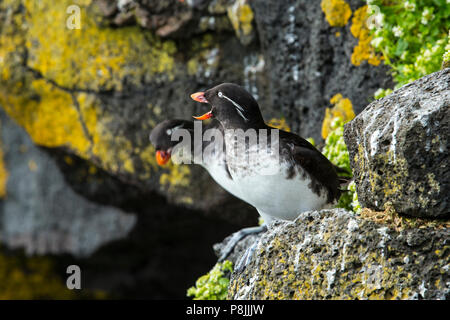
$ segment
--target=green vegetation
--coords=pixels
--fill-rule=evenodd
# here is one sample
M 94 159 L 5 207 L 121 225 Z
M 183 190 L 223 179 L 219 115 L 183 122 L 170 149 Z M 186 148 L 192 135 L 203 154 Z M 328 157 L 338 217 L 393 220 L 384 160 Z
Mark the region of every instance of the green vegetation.
M 345 122 L 339 117 L 332 118 L 330 125 L 330 131 L 325 141 L 325 145 L 322 152 L 332 163 L 347 171 L 347 175 L 345 176 L 351 177 L 352 173 L 350 165 L 348 150 L 343 137 L 344 127 Z M 337 207 L 357 212 L 360 210 L 356 192 L 356 187 L 354 182 L 353 182 L 347 186 L 347 191 L 342 194 L 338 202 Z
M 371 44 L 377 51 L 383 53 L 384 63 L 390 66 L 393 78 L 396 83 L 395 88 L 400 87 L 433 72 L 440 70 L 444 57 L 449 38 L 450 20 L 450 0 L 368 0 L 369 10 L 369 23 L 372 37 Z M 380 98 L 393 91 L 381 89 L 375 93 L 375 98 Z
M 195 287 L 189 288 L 187 292 L 187 296 L 193 296 L 193 300 L 225 300 L 227 296 L 227 292 L 229 284 L 229 279 L 230 275 L 233 270 L 231 261 L 226 260 L 222 263 L 218 263 L 214 266 L 212 270 L 205 275 L 201 276 L 196 282 Z

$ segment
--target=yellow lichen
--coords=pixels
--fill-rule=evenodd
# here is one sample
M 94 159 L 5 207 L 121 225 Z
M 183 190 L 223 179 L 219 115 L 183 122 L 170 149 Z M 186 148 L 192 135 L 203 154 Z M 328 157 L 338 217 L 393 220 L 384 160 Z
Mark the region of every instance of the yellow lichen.
M 28 17 L 27 22 L 26 48 L 28 49 L 28 63 L 30 67 L 38 71 L 46 78 L 54 81 L 63 87 L 96 90 L 121 90 L 124 79 L 136 85 L 142 85 L 142 78 L 157 73 L 166 73 L 172 76 L 171 72 L 174 66 L 173 54 L 177 51 L 174 42 L 170 41 L 163 42 L 148 32 L 135 27 L 127 27 L 114 29 L 108 28 L 98 28 L 92 18 L 87 12 L 86 5 L 89 1 L 77 1 L 67 0 L 54 2 L 50 1 L 44 1 L 24 0 L 25 8 Z M 68 16 L 65 8 L 75 3 L 81 7 L 81 29 L 68 29 L 66 23 Z
M 93 144 L 92 149 L 92 154 L 100 160 L 102 167 L 106 170 L 114 172 L 120 172 L 134 173 L 134 167 L 132 158 L 134 153 L 134 149 L 130 140 L 122 135 L 117 135 L 112 132 L 110 128 L 111 124 L 115 119 L 110 115 L 104 112 L 97 119 L 97 121 L 93 121 L 91 125 L 86 125 L 91 135 Z M 95 118 L 95 109 L 92 109 L 92 105 L 88 103 L 86 104 L 80 101 L 80 108 L 86 119 Z M 90 113 L 92 115 L 85 115 Z
M 250 35 L 252 31 L 252 23 L 254 16 L 253 12 L 246 0 L 236 0 L 234 4 L 227 9 L 228 16 L 234 29 L 238 36 L 242 33 L 245 37 L 246 36 Z
M 99 290 L 69 290 L 66 285 L 65 279 L 58 275 L 53 262 L 50 257 L 25 257 L 21 255 L 11 255 L 0 250 L 0 300 L 12 300 L 19 299 L 23 300 L 40 299 L 77 299 L 81 298 L 96 299 L 103 299 L 107 298 L 107 294 L 103 291 Z
M 28 167 L 31 172 L 35 172 L 38 168 L 36 162 L 32 159 L 31 158 L 28 162 Z
M 290 127 L 287 123 L 284 117 L 279 119 L 277 118 L 272 118 L 267 124 L 272 127 L 289 132 L 291 131 Z
M 138 86 L 155 75 L 173 78 L 175 46 L 173 41 L 163 41 L 149 32 L 136 27 L 112 28 L 98 28 L 88 10 L 91 0 L 59 1 L 5 1 L 0 2 L 0 9 L 12 13 L 2 17 L 0 37 L 0 104 L 15 121 L 23 126 L 36 144 L 48 147 L 64 147 L 80 157 L 90 160 L 107 171 L 135 174 L 144 179 L 148 179 L 152 171 L 158 170 L 152 147 L 130 139 L 110 124 L 115 120 L 100 105 L 98 95 L 82 92 L 86 90 L 121 90 L 124 82 Z M 66 21 L 69 16 L 65 10 L 70 3 L 81 7 L 81 30 L 72 30 L 66 27 Z M 202 43 L 211 42 L 212 37 L 203 36 Z M 136 165 L 144 168 L 138 171 Z
M 333 120 L 338 117 L 345 123 L 346 123 L 353 119 L 355 115 L 351 101 L 347 98 L 343 98 L 342 94 L 338 93 L 330 99 L 330 103 L 334 105 L 333 108 L 326 108 L 325 115 L 322 125 L 322 136 L 325 140 L 331 131 L 332 131 L 331 124 Z
M 352 19 L 352 25 L 350 29 L 353 36 L 359 40 L 358 44 L 354 48 L 351 58 L 352 65 L 359 66 L 362 62 L 367 60 L 369 64 L 376 66 L 380 64 L 382 60 L 381 56 L 376 54 L 374 49 L 370 43 L 372 39 L 369 33 L 369 30 L 366 24 L 367 15 L 367 5 L 356 10 Z
M 0 88 L 0 103 L 12 118 L 25 128 L 35 143 L 47 147 L 57 147 L 64 146 L 72 149 L 82 156 L 85 156 L 89 148 L 90 144 L 79 121 L 79 116 L 70 94 L 51 85 L 42 79 L 32 81 L 27 91 L 22 94 L 9 94 L 7 88 Z
M 386 202 L 384 205 L 385 211 L 377 211 L 367 208 L 363 208 L 359 213 L 362 218 L 381 224 L 385 225 L 397 231 L 401 231 L 407 229 L 421 228 L 425 228 L 446 229 L 450 227 L 450 221 L 443 219 L 432 219 L 434 220 L 413 217 L 409 217 L 403 216 L 398 214 L 394 208 L 391 202 Z
M 332 27 L 342 27 L 346 25 L 348 21 L 352 14 L 352 10 L 346 1 L 342 0 L 322 0 L 321 5 L 322 10 L 325 14 L 325 18 Z
M 7 187 L 7 183 L 9 174 L 6 168 L 6 166 L 4 160 L 3 147 L 1 139 L 0 140 L 0 199 L 5 197 L 6 195 Z M 0 139 L 1 137 L 1 122 L 0 124 Z
M 187 165 L 175 165 L 170 161 L 166 166 L 170 171 L 167 173 L 163 173 L 160 177 L 160 185 L 167 187 L 171 192 L 176 188 L 181 187 L 185 187 L 189 186 L 190 182 L 190 170 Z
M 72 157 L 71 157 L 67 155 L 65 157 L 64 155 L 64 160 L 66 164 L 71 165 L 73 165 L 74 162 Z

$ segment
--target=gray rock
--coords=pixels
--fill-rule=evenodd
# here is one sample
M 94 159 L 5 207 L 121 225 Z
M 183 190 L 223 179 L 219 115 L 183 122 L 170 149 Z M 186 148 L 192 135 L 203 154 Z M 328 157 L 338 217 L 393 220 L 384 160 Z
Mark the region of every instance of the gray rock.
M 233 299 L 445 299 L 450 298 L 449 245 L 450 230 L 446 228 L 411 229 L 396 231 L 388 226 L 363 219 L 352 212 L 341 209 L 304 212 L 294 222 L 277 222 L 260 239 L 254 256 L 247 267 L 240 273 L 232 273 L 228 298 Z
M 230 261 L 235 265 L 239 262 L 240 257 L 244 254 L 247 249 L 257 241 L 258 241 L 263 234 L 252 234 L 247 236 L 237 243 L 233 250 L 226 259 Z M 229 242 L 232 238 L 233 234 L 232 234 L 219 243 L 216 243 L 213 247 L 215 253 L 217 257 L 221 257 L 224 252 L 223 251 Z
M 11 249 L 24 248 L 27 254 L 53 254 L 70 253 L 76 256 L 87 256 L 106 243 L 126 237 L 136 222 L 136 215 L 128 214 L 117 208 L 93 203 L 78 195 L 68 186 L 53 159 L 47 154 L 34 145 L 24 130 L 15 124 L 0 109 L 1 133 L 4 161 L 9 174 L 7 182 L 7 193 L 0 206 L 0 241 Z
M 353 21 L 350 19 L 345 27 L 330 27 L 321 9 L 321 1 L 300 0 L 292 1 L 277 1 L 255 0 L 251 2 L 254 11 L 262 51 L 267 68 L 268 98 L 269 102 L 263 109 L 265 116 L 276 117 L 281 113 L 291 126 L 292 130 L 305 137 L 312 137 L 317 141 L 321 141 L 320 129 L 325 113 L 325 108 L 330 106 L 329 99 L 338 93 L 351 100 L 356 114 L 362 111 L 378 88 L 393 87 L 391 79 L 386 73 L 388 67 L 384 65 L 374 66 L 364 62 L 358 67 L 351 63 L 352 52 L 358 42 L 349 31 Z M 364 5 L 366 1 L 353 0 L 347 1 L 353 11 Z M 335 36 L 336 32 L 340 32 L 340 36 Z
M 373 102 L 353 120 L 345 126 L 344 137 L 349 150 L 351 164 L 357 188 L 358 198 L 362 206 L 383 211 L 384 204 L 390 201 L 398 213 L 419 217 L 450 217 L 450 172 L 448 166 L 448 148 L 450 133 L 450 69 L 445 69 L 422 78 L 397 90 L 387 97 Z

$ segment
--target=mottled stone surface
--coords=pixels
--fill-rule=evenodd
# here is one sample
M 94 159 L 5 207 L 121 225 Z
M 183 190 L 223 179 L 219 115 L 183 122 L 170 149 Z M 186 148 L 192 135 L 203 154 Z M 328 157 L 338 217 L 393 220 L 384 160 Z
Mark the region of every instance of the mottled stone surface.
M 103 245 L 112 241 L 125 238 L 135 225 L 137 217 L 133 214 L 128 214 L 115 207 L 98 204 L 90 201 L 77 194 L 68 186 L 55 161 L 47 154 L 34 145 L 23 129 L 19 127 L 0 110 L 1 131 L 0 136 L 2 141 L 4 161 L 9 170 L 7 185 L 8 192 L 5 199 L 0 202 L 0 241 L 9 248 L 23 248 L 27 254 L 42 254 L 47 253 L 56 254 L 69 253 L 75 256 L 88 256 Z
M 450 176 L 448 150 L 450 135 L 450 69 L 445 69 L 422 78 L 397 90 L 387 97 L 373 102 L 353 120 L 345 126 L 344 137 L 349 150 L 359 200 L 363 207 L 382 210 L 385 203 L 390 202 L 398 213 L 420 217 L 450 217 Z
M 264 112 L 274 117 L 281 113 L 288 121 L 294 131 L 305 137 L 312 137 L 317 141 L 321 140 L 320 131 L 316 128 L 321 125 L 324 118 L 325 107 L 329 106 L 329 99 L 338 93 L 351 100 L 355 113 L 361 113 L 377 89 L 393 86 L 390 77 L 386 75 L 387 66 L 382 65 L 374 66 L 365 61 L 359 67 L 352 64 L 351 58 L 358 41 L 349 30 L 354 22 L 351 18 L 344 27 L 331 27 L 322 12 L 319 0 L 276 1 L 254 0 L 252 2 L 263 55 L 267 68 L 266 76 L 269 87 L 268 94 L 269 103 L 262 108 Z M 347 1 L 353 12 L 365 4 L 365 1 L 353 0 Z
M 73 264 L 82 267 L 82 291 L 99 290 L 108 297 L 132 299 L 178 299 L 185 296 L 186 289 L 193 284 L 200 274 L 207 272 L 215 260 L 212 245 L 244 224 L 242 219 L 237 226 L 231 223 L 233 216 L 224 221 L 212 212 L 208 218 L 204 213 L 171 205 L 161 196 L 124 183 L 82 159 L 72 156 L 68 157 L 64 151 L 37 147 L 23 129 L 0 110 L 0 142 L 2 153 L 2 163 L 7 171 L 7 193 L 0 201 L 0 261 L 5 264 L 5 256 L 12 260 L 38 256 L 55 266 L 53 275 L 61 279 L 60 285 L 64 294 L 44 296 L 48 298 L 66 298 L 66 267 Z M 26 279 L 19 277 L 7 280 L 13 286 L 0 292 L 3 297 L 9 297 L 6 293 L 23 287 Z M 50 270 L 35 271 L 33 260 L 29 263 L 39 277 Z M 4 266 L 2 277 L 9 277 L 10 266 Z M 242 212 L 245 208 L 234 207 L 226 210 Z M 38 282 L 29 281 L 28 286 L 40 285 Z M 18 293 L 12 297 L 24 297 Z
M 351 64 L 352 53 L 358 41 L 350 31 L 352 19 L 343 27 L 330 27 L 321 9 L 320 1 L 192 0 L 181 1 L 133 0 L 64 0 L 58 1 L 0 0 L 0 107 L 25 130 L 34 145 L 45 151 L 29 166 L 56 171 L 42 174 L 29 185 L 16 178 L 27 170 L 27 159 L 6 159 L 4 174 L 0 175 L 0 197 L 4 180 L 8 177 L 6 196 L 0 202 L 0 215 L 8 207 L 8 218 L 1 228 L 12 231 L 3 235 L 2 241 L 10 244 L 17 232 L 17 219 L 27 213 L 23 225 L 28 234 L 43 234 L 42 221 L 53 222 L 58 251 L 32 242 L 30 237 L 22 238 L 20 246 L 42 252 L 76 252 L 64 244 L 64 232 L 85 229 L 102 233 L 104 225 L 99 223 L 87 224 L 101 217 L 93 215 L 92 208 L 105 208 L 119 214 L 103 218 L 110 228 L 122 236 L 126 226 L 113 227 L 117 217 L 129 211 L 139 219 L 127 238 L 113 242 L 114 249 L 105 249 L 106 234 L 82 239 L 85 254 L 101 246 L 83 262 L 92 266 L 101 265 L 102 272 L 87 274 L 86 285 L 99 283 L 108 290 L 126 292 L 129 296 L 140 297 L 133 288 L 149 288 L 146 297 L 184 297 L 184 289 L 193 284 L 197 276 L 207 271 L 214 261 L 210 245 L 242 227 L 257 223 L 254 209 L 229 195 L 213 181 L 203 169 L 195 166 L 156 166 L 155 151 L 148 141 L 149 132 L 158 122 L 170 118 L 191 119 L 192 114 L 201 114 L 205 107 L 189 99 L 189 94 L 226 81 L 241 84 L 257 98 L 266 120 L 283 119 L 293 131 L 320 141 L 320 127 L 331 97 L 338 93 L 351 99 L 356 112 L 360 111 L 377 88 L 389 87 L 390 79 L 382 65 L 376 67 L 365 62 L 358 66 Z M 38 215 L 29 208 L 42 201 L 56 199 L 53 188 L 46 185 L 55 181 L 55 189 L 64 186 L 64 202 L 75 210 L 59 217 L 43 214 L 51 204 L 42 205 Z M 80 6 L 80 30 L 67 28 L 68 5 Z M 122 255 L 121 246 L 126 247 L 127 254 L 121 261 L 130 260 L 129 264 L 117 265 L 110 263 Z M 349 4 L 353 13 L 364 5 L 364 1 L 350 0 Z M 41 158 L 52 164 L 45 167 L 39 162 Z M 190 260 L 180 268 L 177 264 L 186 259 Z M 76 199 L 81 207 L 71 206 Z M 25 193 L 13 198 L 22 189 Z
M 194 209 L 220 211 L 224 203 L 237 202 L 213 182 L 206 172 L 193 166 L 159 168 L 154 158 L 154 150 L 148 140 L 149 131 L 159 122 L 169 118 L 188 118 L 203 111 L 205 107 L 189 99 L 190 93 L 211 87 L 221 82 L 235 82 L 243 85 L 257 98 L 266 120 L 284 118 L 293 131 L 320 141 L 320 127 L 330 98 L 338 93 L 351 99 L 356 112 L 360 111 L 377 88 L 389 86 L 390 77 L 386 75 L 386 67 L 369 65 L 366 61 L 357 67 L 351 63 L 352 52 L 359 41 L 350 33 L 351 18 L 344 27 L 330 27 L 318 1 L 297 0 L 292 2 L 232 0 L 160 1 L 146 0 L 114 1 L 22 1 L 3 1 L 0 6 L 0 27 L 2 38 L 0 49 L 0 104 L 28 133 L 37 145 L 53 148 L 62 147 L 69 154 L 73 154 L 89 161 L 128 184 L 158 192 L 174 203 Z M 80 31 L 62 27 L 68 18 L 66 8 L 73 3 L 81 9 Z M 353 0 L 348 2 L 353 12 L 365 2 Z
M 256 253 L 244 271 L 232 274 L 228 298 L 233 299 L 446 299 L 450 298 L 450 243 L 450 230 L 446 228 L 419 228 L 396 231 L 388 226 L 363 219 L 351 212 L 340 209 L 304 212 L 293 222 L 279 222 L 271 226 L 270 230 L 259 239 Z

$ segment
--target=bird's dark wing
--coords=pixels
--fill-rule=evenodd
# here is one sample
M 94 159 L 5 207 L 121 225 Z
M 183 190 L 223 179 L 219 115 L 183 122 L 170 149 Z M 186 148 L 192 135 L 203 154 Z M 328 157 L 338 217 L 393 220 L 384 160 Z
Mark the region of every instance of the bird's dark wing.
M 313 180 L 313 190 L 320 190 L 324 185 L 328 191 L 328 201 L 331 202 L 338 199 L 340 195 L 339 185 L 340 185 L 339 179 L 333 164 L 318 150 L 307 141 L 299 136 L 280 130 L 280 149 L 288 150 L 291 157 L 292 163 L 294 166 L 298 165 L 305 170 L 306 170 Z

